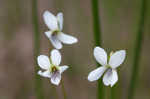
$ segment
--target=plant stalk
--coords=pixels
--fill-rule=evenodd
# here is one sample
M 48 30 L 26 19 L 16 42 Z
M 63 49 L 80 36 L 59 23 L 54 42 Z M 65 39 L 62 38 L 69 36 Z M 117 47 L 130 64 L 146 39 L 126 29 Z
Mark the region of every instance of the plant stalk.
M 61 87 L 62 90 L 62 94 L 63 92 L 64 99 L 67 99 L 66 90 L 65 92 L 64 82 L 62 78 L 61 85 L 62 83 L 62 89 Z
M 101 40 L 102 42 L 101 37 L 100 25 L 99 14 L 99 6 L 98 8 L 99 4 L 98 5 L 99 1 L 98 3 L 99 0 L 91 0 L 92 4 L 92 8 L 93 20 L 93 28 L 94 32 L 93 36 L 94 34 L 95 46 L 101 46 Z M 98 89 L 97 98 L 100 99 L 104 99 L 104 88 L 102 87 L 104 87 L 102 83 L 102 81 L 100 78 L 98 81 Z M 100 66 L 97 62 L 97 67 L 99 67 Z
M 34 37 L 34 57 L 35 71 L 35 90 L 36 98 L 39 99 L 44 99 L 44 97 L 42 87 L 42 82 L 39 75 L 37 75 L 37 73 L 39 69 L 38 65 L 37 64 L 37 56 L 39 55 L 40 49 L 40 35 L 38 21 L 38 15 L 37 4 L 37 0 L 32 0 L 32 19 L 33 23 Z
M 146 0 L 142 0 L 141 3 L 142 1 L 141 6 L 141 11 L 140 15 L 141 13 L 140 17 L 139 26 L 138 28 L 136 41 L 135 44 L 134 55 L 133 59 L 134 57 L 133 62 L 132 73 L 130 83 L 128 94 L 128 99 L 133 99 L 134 97 L 135 92 L 136 88 L 136 85 L 138 81 L 137 82 L 138 78 L 139 66 L 141 51 L 142 47 L 142 43 L 144 31 L 144 21 L 146 9 Z

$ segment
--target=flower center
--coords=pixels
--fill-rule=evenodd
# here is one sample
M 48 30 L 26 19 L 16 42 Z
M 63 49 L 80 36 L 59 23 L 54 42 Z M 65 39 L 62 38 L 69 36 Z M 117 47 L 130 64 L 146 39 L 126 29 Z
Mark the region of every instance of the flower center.
M 51 65 L 50 71 L 53 73 L 55 73 L 59 71 L 59 67 L 54 65 L 52 67 Z
M 56 36 L 59 32 L 59 30 L 55 30 L 52 32 L 52 36 Z
M 109 63 L 110 58 L 113 54 L 115 52 L 111 51 L 108 57 L 107 63 Z M 110 67 L 110 66 L 109 65 L 109 67 Z
M 56 72 L 57 70 L 58 69 L 54 66 L 53 68 L 52 66 L 52 72 Z
M 109 70 L 111 67 L 110 65 L 106 65 L 106 66 Z

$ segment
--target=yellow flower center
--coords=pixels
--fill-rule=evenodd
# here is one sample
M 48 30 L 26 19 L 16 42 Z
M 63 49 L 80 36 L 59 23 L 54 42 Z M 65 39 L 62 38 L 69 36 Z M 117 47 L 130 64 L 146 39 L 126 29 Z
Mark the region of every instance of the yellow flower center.
M 107 68 L 111 68 L 111 66 L 110 65 L 106 65 Z
M 52 72 L 56 72 L 57 70 L 57 69 L 54 65 L 52 68 Z
M 110 57 L 112 56 L 114 52 L 112 52 L 114 51 L 110 52 L 110 54 L 109 54 L 107 62 L 109 63 Z M 107 68 L 111 68 L 111 67 L 108 63 L 106 66 Z
M 54 65 L 53 64 L 50 68 L 50 71 L 53 73 L 57 73 L 55 72 L 59 71 L 59 67 Z
M 55 30 L 52 32 L 52 36 L 56 36 L 59 32 L 59 30 Z

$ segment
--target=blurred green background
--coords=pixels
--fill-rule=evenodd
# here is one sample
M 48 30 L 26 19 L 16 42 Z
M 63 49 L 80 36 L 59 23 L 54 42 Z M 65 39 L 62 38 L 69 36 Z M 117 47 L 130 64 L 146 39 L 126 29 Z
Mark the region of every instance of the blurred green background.
M 62 65 L 69 65 L 70 67 L 63 75 L 66 90 L 68 99 L 96 99 L 97 87 L 97 83 L 95 82 L 92 83 L 88 82 L 87 77 L 89 72 L 96 68 L 95 60 L 93 54 L 94 43 L 93 36 L 93 28 L 91 4 L 91 0 L 38 0 L 38 13 L 41 38 L 40 39 L 40 54 L 49 55 L 49 50 L 53 49 L 53 47 L 49 41 L 43 33 L 48 30 L 47 26 L 44 23 L 42 16 L 44 11 L 48 10 L 56 15 L 59 12 L 63 12 L 64 16 L 64 27 L 63 32 L 74 36 L 78 38 L 79 42 L 73 45 L 65 45 L 61 51 L 62 55 Z M 34 34 L 32 22 L 32 5 L 31 0 L 0 0 L 0 64 L 0 99 L 36 99 L 35 95 L 34 86 L 34 54 L 33 56 L 34 48 Z M 117 91 L 115 92 L 116 96 L 120 99 L 127 99 L 129 84 L 131 75 L 131 71 L 133 64 L 133 54 L 136 35 L 138 29 L 138 25 L 140 17 L 141 4 L 142 0 L 99 0 L 99 4 L 102 36 L 102 43 L 103 47 L 108 53 L 112 50 L 115 51 L 121 49 L 125 49 L 127 52 L 127 56 L 125 62 L 121 66 L 119 70 L 119 79 L 118 83 L 114 86 Z M 148 51 L 150 51 L 150 0 L 146 0 L 148 1 L 146 5 L 147 8 L 143 35 L 144 35 L 142 46 L 142 50 L 140 58 L 140 66 L 139 70 L 138 81 L 136 87 L 135 99 L 150 99 L 150 61 L 150 55 Z M 43 84 L 45 99 L 56 99 L 56 93 L 57 91 L 58 99 L 63 99 L 61 91 L 61 86 L 56 87 L 56 92 L 55 91 L 55 86 L 51 84 L 49 80 L 46 78 L 41 77 Z M 105 87 L 105 93 L 106 99 L 108 99 L 110 92 L 110 87 Z

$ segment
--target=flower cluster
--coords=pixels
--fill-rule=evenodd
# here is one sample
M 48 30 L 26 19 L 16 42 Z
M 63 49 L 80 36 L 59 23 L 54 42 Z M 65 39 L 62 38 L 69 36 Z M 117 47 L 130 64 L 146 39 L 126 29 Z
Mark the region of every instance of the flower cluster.
M 60 49 L 62 48 L 62 43 L 67 44 L 73 44 L 78 42 L 77 38 L 74 37 L 66 34 L 62 32 L 63 26 L 63 15 L 62 13 L 58 13 L 57 16 L 55 16 L 51 13 L 49 11 L 45 11 L 43 15 L 43 18 L 45 23 L 49 29 L 49 31 L 45 32 L 46 37 L 50 40 L 52 44 L 56 49 L 55 49 L 52 50 L 50 54 L 50 59 L 48 56 L 42 55 L 38 56 L 37 59 L 38 65 L 39 65 L 41 69 L 46 70 L 42 72 L 40 69 L 38 72 L 38 74 L 43 77 L 50 78 L 51 83 L 55 85 L 59 85 L 59 84 L 61 80 L 61 75 L 67 68 L 68 70 L 68 66 L 64 65 L 65 66 L 59 66 L 61 61 L 61 55 L 59 51 L 57 49 Z
M 43 77 L 50 78 L 51 83 L 56 85 L 60 85 L 59 84 L 61 80 L 61 75 L 67 68 L 68 70 L 68 66 L 64 65 L 65 66 L 59 66 L 61 61 L 61 55 L 59 51 L 57 50 L 62 48 L 62 43 L 67 44 L 73 44 L 78 42 L 77 38 L 74 37 L 66 34 L 62 32 L 63 26 L 63 15 L 62 13 L 58 13 L 57 16 L 55 16 L 51 13 L 47 11 L 45 11 L 43 15 L 44 21 L 45 23 L 49 29 L 50 30 L 45 32 L 46 37 L 50 40 L 52 44 L 56 49 L 53 49 L 50 53 L 50 57 L 43 55 L 38 56 L 37 59 L 38 65 L 41 66 L 39 67 L 45 71 L 38 70 L 38 74 Z M 89 81 L 93 81 L 98 80 L 104 73 L 103 81 L 104 85 L 109 86 L 110 84 L 111 88 L 118 80 L 117 67 L 119 67 L 123 62 L 125 60 L 126 52 L 125 50 L 115 51 L 117 52 L 111 52 L 109 56 L 107 54 L 104 49 L 99 47 L 95 47 L 94 50 L 94 54 L 95 58 L 99 64 L 103 65 L 101 66 L 89 73 L 88 78 Z

